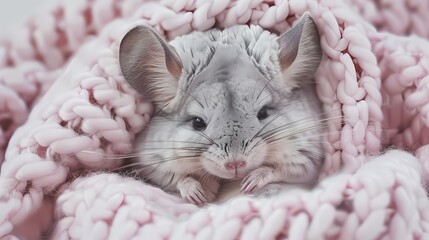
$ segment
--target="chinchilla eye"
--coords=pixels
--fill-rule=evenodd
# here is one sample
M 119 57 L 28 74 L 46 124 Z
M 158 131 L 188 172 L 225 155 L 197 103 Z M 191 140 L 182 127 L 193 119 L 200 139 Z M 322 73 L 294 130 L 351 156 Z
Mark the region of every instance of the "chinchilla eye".
M 261 109 L 260 109 L 257 115 L 257 117 L 259 120 L 263 120 L 267 118 L 268 116 L 268 114 L 266 109 L 265 107 Z
M 198 131 L 204 130 L 207 126 L 207 125 L 204 121 L 204 120 L 198 117 L 194 117 L 192 120 L 193 128 Z

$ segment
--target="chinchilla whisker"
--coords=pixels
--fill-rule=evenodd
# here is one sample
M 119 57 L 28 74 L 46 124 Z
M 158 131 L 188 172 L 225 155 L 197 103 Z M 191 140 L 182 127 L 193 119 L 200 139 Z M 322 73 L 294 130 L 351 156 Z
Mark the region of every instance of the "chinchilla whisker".
M 213 144 L 202 143 L 198 142 L 184 141 L 144 141 L 147 143 L 164 143 L 162 144 L 167 143 L 180 143 L 195 144 L 209 146 Z
M 282 139 L 289 138 L 300 133 L 303 133 L 307 131 L 318 129 L 321 129 L 317 126 L 312 126 L 307 128 L 294 131 L 295 132 L 289 132 L 286 130 L 269 136 L 264 139 L 269 143 L 272 142 Z M 288 140 L 288 142 L 292 142 L 295 140 L 297 140 L 296 141 L 305 139 L 310 138 L 320 137 L 329 135 L 330 133 L 334 133 L 336 132 L 341 133 L 341 131 L 331 131 L 329 132 L 317 134 L 311 134 L 311 136 L 299 137 L 295 139 L 289 139 Z M 276 137 L 278 138 L 273 138 Z
M 306 140 L 306 142 L 311 143 L 318 143 L 331 144 L 331 142 L 325 141 L 316 140 L 312 141 L 311 140 L 309 141 L 305 139 L 312 139 L 316 137 L 323 137 L 328 135 L 331 133 L 342 133 L 342 131 L 330 131 L 332 132 L 318 134 L 314 134 L 310 136 L 295 138 L 296 139 L 292 139 L 288 138 L 291 137 L 288 135 L 284 136 L 280 136 L 276 138 L 271 139 L 266 142 L 269 144 L 273 144 L 281 140 L 286 139 L 287 139 L 287 142 L 290 143 L 296 142 L 302 140 Z
M 267 140 L 266 143 L 269 145 L 273 145 L 277 143 L 281 140 L 287 139 L 286 140 L 287 144 L 288 144 L 301 141 L 306 139 L 305 143 L 317 143 L 328 144 L 332 144 L 332 142 L 320 140 L 312 140 L 316 137 L 321 137 L 329 135 L 327 134 L 317 134 L 315 135 L 308 136 L 304 137 L 301 137 L 292 139 L 291 140 L 289 135 L 283 136 L 278 136 L 278 137 Z M 338 133 L 341 133 L 339 130 Z
M 323 144 L 328 144 L 332 143 L 327 141 L 311 140 L 306 140 L 305 144 L 309 143 L 316 144 L 320 143 Z M 288 137 L 278 137 L 278 138 L 271 140 L 268 143 L 268 145 L 274 145 L 280 141 L 281 140 L 286 138 Z M 296 142 L 300 140 L 308 139 L 311 137 L 309 137 L 305 138 L 289 139 L 287 141 L 288 144 Z
M 248 152 L 250 152 L 257 146 L 261 143 L 265 141 L 264 140 L 263 138 L 259 138 L 261 139 L 257 139 L 259 140 L 253 145 L 251 149 L 248 150 Z M 243 153 L 245 150 L 244 148 Z
M 206 106 L 209 106 L 207 99 L 205 94 L 202 94 L 203 97 L 205 102 Z
M 102 157 L 107 160 L 116 160 L 121 159 L 132 158 L 140 156 L 145 155 L 145 156 L 154 155 L 153 153 L 147 154 L 138 153 L 122 154 L 107 154 L 96 152 L 87 151 L 83 151 L 83 152 L 96 155 L 96 154 L 101 156 Z
M 318 129 L 323 129 L 329 126 L 321 124 L 307 124 L 305 125 L 301 125 L 297 127 L 287 125 L 279 127 L 276 128 L 266 132 L 259 137 L 266 139 L 286 132 L 298 131 L 304 130 L 306 131 Z
M 269 141 L 276 137 L 289 138 L 294 136 L 300 133 L 304 133 L 313 130 L 318 130 L 322 128 L 319 126 L 309 126 L 305 128 L 295 129 L 284 129 L 263 137 L 264 140 Z M 312 134 L 313 137 L 315 137 L 315 134 Z
M 169 119 L 151 119 L 149 124 L 153 125 L 154 124 L 161 122 L 174 122 L 183 123 L 187 121 L 183 119 L 184 120 L 179 119 L 175 120 Z
M 204 133 L 202 132 L 195 132 L 198 134 L 202 136 L 212 143 L 214 145 L 218 147 L 220 147 L 215 141 Z
M 142 150 L 191 150 L 189 151 L 195 150 L 195 151 L 199 150 L 204 151 L 208 149 L 205 147 L 144 147 L 146 148 L 142 148 Z
M 272 119 L 265 124 L 251 139 L 252 140 L 257 137 L 259 137 L 263 130 L 267 127 L 277 119 L 281 116 L 289 112 L 282 112 L 284 113 L 280 113 Z M 305 120 L 312 119 L 315 117 L 322 116 L 326 115 L 326 114 L 331 112 L 330 110 L 329 112 L 321 113 L 311 117 L 305 118 L 300 119 L 286 124 L 284 125 L 291 125 L 296 123 L 300 123 Z M 339 119 L 343 119 L 343 115 L 339 116 L 330 118 L 328 119 L 333 120 L 337 118 Z M 338 110 L 336 110 L 331 111 L 334 112 Z
M 194 154 L 196 155 L 192 155 L 178 156 L 173 156 L 162 159 L 165 160 L 175 160 L 179 159 L 177 160 L 185 159 L 198 158 L 202 156 L 198 154 Z
M 161 167 L 161 162 L 160 164 L 159 161 L 151 164 L 145 164 L 143 163 L 139 164 L 143 167 L 137 168 L 132 168 L 132 170 L 128 172 L 128 174 L 132 173 L 136 176 L 140 175 L 141 172 L 146 169 L 150 167 L 155 166 L 151 172 L 145 175 L 147 175 L 148 176 L 157 170 L 160 165 Z M 174 161 L 173 159 L 172 161 Z
M 252 162 L 257 155 L 255 153 L 248 161 L 248 162 Z
M 256 98 L 256 101 L 261 102 L 266 98 L 269 96 L 267 96 L 265 97 L 259 101 L 258 100 L 261 95 L 263 91 L 275 78 L 280 72 L 283 72 L 280 70 L 276 74 L 275 73 L 271 79 L 266 79 L 268 80 L 264 86 L 260 91 Z M 300 82 L 300 84 L 313 84 L 311 83 L 317 84 L 317 82 L 315 81 L 307 81 L 303 82 Z M 283 89 L 286 88 L 291 87 L 287 85 L 286 86 L 279 88 L 274 89 L 278 92 L 278 91 Z
M 259 134 L 261 134 L 263 130 L 264 130 L 273 122 L 279 117 L 287 113 L 288 112 L 282 112 L 284 113 L 280 113 L 265 124 L 264 125 L 259 131 L 255 133 L 256 134 L 252 137 L 250 141 L 251 141 L 257 137 L 262 136 Z
M 306 118 L 302 119 L 287 123 L 263 133 L 257 136 L 258 137 L 263 137 L 267 135 L 269 135 L 273 133 L 277 133 L 280 130 L 286 128 L 291 128 L 295 125 L 301 124 L 301 125 L 297 127 L 306 126 L 309 124 L 313 124 L 316 123 L 315 126 L 328 126 L 327 123 L 329 121 L 341 119 L 343 119 L 343 117 L 341 116 L 336 116 L 338 117 L 324 118 L 326 119 L 317 120 L 312 122 L 308 122 L 308 121 L 303 123 L 303 121 L 310 119 L 313 119 L 311 118 Z
M 280 72 L 283 72 L 280 70 L 275 74 L 273 75 L 271 79 L 266 79 L 268 80 L 262 89 L 261 89 L 256 98 L 256 102 L 258 100 L 263 91 L 275 78 Z
M 198 155 L 196 154 L 200 155 L 204 153 L 206 151 L 202 151 L 188 150 L 183 150 L 183 152 L 177 152 L 180 153 L 186 153 L 193 154 Z M 133 158 L 140 157 L 151 156 L 158 155 L 155 153 L 139 153 L 141 154 L 137 154 L 133 156 Z M 179 157 L 181 156 L 176 156 Z M 180 150 L 179 148 L 178 150 Z
M 177 161 L 190 160 L 200 157 L 200 155 L 192 155 L 188 156 L 177 156 L 173 157 L 165 158 L 159 161 L 154 161 L 148 164 L 147 162 L 143 163 L 144 162 L 139 162 L 139 164 L 134 164 L 137 165 L 143 165 L 141 166 L 143 167 L 138 169 L 142 169 L 156 165 L 160 165 L 169 162 Z
M 271 95 L 267 94 L 266 96 L 258 100 L 257 99 L 256 105 L 260 105 L 263 101 L 269 97 L 271 97 Z M 283 106 L 283 107 L 287 107 L 292 105 L 294 103 L 292 102 L 287 102 L 289 103 L 285 103 Z M 277 88 L 276 90 L 278 90 Z
M 268 140 L 271 138 L 282 134 L 286 134 L 289 137 L 293 136 L 297 134 L 306 132 L 312 130 L 322 129 L 329 126 L 327 126 L 320 124 L 315 124 L 311 125 L 301 126 L 297 128 L 293 128 L 289 127 L 281 129 L 277 129 L 276 131 L 270 131 L 270 133 L 263 136 L 262 138 L 266 139 L 264 140 Z
M 191 97 L 204 109 L 204 106 L 199 100 L 198 101 L 196 97 L 192 95 L 189 91 L 184 92 L 189 95 Z
M 268 94 L 263 98 L 262 98 L 259 100 L 257 100 L 256 105 L 260 105 L 260 103 L 261 103 L 266 99 L 269 97 L 270 97 L 272 96 Z M 285 105 L 287 106 L 291 105 L 289 104 L 289 103 Z
M 98 152 L 86 151 L 82 151 L 82 152 L 90 154 L 99 155 L 103 157 L 104 159 L 109 160 L 116 160 L 130 158 L 136 157 L 140 156 L 140 153 L 121 154 L 107 154 Z
M 154 153 L 143 153 L 139 152 L 127 154 L 107 154 L 96 152 L 87 151 L 83 151 L 83 152 L 93 154 L 97 154 L 101 155 L 104 159 L 109 160 L 117 160 L 121 159 L 132 158 L 157 155 Z M 196 148 L 146 148 L 144 149 L 155 150 L 164 150 L 162 149 L 168 150 L 172 149 L 180 152 L 181 151 L 188 153 L 201 154 L 205 152 L 207 148 L 200 148 L 202 149 Z
M 205 147 L 190 147 L 187 146 L 183 147 L 145 147 L 140 149 L 139 151 L 150 150 L 177 150 L 188 151 L 203 152 L 207 150 L 209 148 Z M 140 154 L 139 152 L 135 152 L 134 154 Z M 148 153 L 151 154 L 153 153 Z
M 121 166 L 110 170 L 111 171 L 117 171 L 119 170 L 128 168 L 140 165 L 143 163 L 139 162 L 134 162 L 136 163 L 132 163 Z
M 287 113 L 285 111 L 284 113 L 280 113 L 265 124 L 264 125 L 259 131 L 255 133 L 255 135 L 249 140 L 251 141 L 257 137 L 258 137 L 260 133 L 274 121 L 279 117 Z

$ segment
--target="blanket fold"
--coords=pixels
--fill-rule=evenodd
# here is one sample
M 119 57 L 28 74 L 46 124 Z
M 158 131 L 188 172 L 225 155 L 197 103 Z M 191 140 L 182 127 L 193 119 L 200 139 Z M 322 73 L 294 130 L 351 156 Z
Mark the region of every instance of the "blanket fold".
M 185 0 L 144 1 L 140 0 L 81 0 L 62 2 L 50 11 L 34 18 L 10 37 L 0 41 L 0 239 L 38 239 L 42 237 L 54 239 L 126 239 L 148 237 L 180 239 L 274 239 L 279 238 L 302 239 L 397 239 L 429 237 L 429 215 L 425 211 L 429 206 L 426 187 L 429 172 L 428 153 L 428 116 L 429 44 L 426 26 L 428 22 L 424 9 L 429 10 L 429 4 L 406 0 L 398 1 L 403 5 L 383 4 L 379 1 L 351 0 L 306 0 L 302 1 L 242 0 L 201 1 Z M 318 27 L 324 56 L 316 75 L 317 91 L 330 120 L 325 163 L 319 185 L 313 189 L 286 188 L 278 195 L 261 198 L 239 197 L 222 205 L 213 205 L 200 209 L 143 182 L 111 173 L 97 172 L 117 169 L 123 162 L 113 156 L 132 152 L 134 137 L 150 120 L 153 104 L 141 100 L 123 79 L 118 62 L 119 43 L 126 32 L 137 24 L 148 23 L 168 39 L 197 30 L 202 31 L 215 27 L 227 27 L 239 24 L 257 24 L 276 33 L 288 30 L 306 11 L 310 12 Z M 398 10 L 407 21 L 393 32 L 392 14 Z M 412 152 L 393 150 L 382 153 L 383 147 L 392 145 Z M 396 36 L 383 30 L 403 35 L 414 33 L 420 36 Z M 383 14 L 377 17 L 374 9 L 380 10 Z
M 54 230 L 53 239 L 103 239 L 107 238 L 114 239 L 161 239 L 165 238 L 178 239 L 275 239 L 281 237 L 292 239 L 375 239 L 381 235 L 388 239 L 405 239 L 411 232 L 423 237 L 427 237 L 429 215 L 426 210 L 429 206 L 425 189 L 421 187 L 421 169 L 416 159 L 407 153 L 396 150 L 371 159 L 354 174 L 339 173 L 323 180 L 316 189 L 308 190 L 291 187 L 279 195 L 264 200 L 245 197 L 238 198 L 224 205 L 211 205 L 202 209 L 185 203 L 180 199 L 155 188 L 133 179 L 121 177 L 115 174 L 100 174 L 81 178 L 73 182 L 58 199 L 56 217 L 59 221 Z

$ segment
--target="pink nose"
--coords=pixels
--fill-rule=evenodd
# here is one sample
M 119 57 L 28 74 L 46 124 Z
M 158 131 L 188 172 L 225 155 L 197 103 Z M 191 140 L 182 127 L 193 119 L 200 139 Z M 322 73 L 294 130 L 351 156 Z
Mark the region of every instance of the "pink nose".
M 225 164 L 225 168 L 229 170 L 232 170 L 244 167 L 246 165 L 245 161 L 241 160 L 237 160 L 239 161 L 235 161 L 229 162 Z

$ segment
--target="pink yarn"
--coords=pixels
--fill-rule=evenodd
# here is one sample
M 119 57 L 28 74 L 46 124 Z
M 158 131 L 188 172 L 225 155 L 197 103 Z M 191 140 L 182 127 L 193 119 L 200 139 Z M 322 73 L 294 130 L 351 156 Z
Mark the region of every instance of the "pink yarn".
M 379 33 L 343 2 L 334 0 L 315 1 L 229 0 L 204 1 L 182 0 L 145 1 L 133 0 L 81 0 L 64 2 L 48 13 L 36 17 L 11 37 L 2 41 L 0 47 L 0 151 L 6 148 L 0 174 L 0 238 L 37 238 L 43 234 L 53 239 L 127 239 L 146 236 L 163 238 L 268 239 L 283 237 L 294 239 L 387 239 L 424 238 L 429 230 L 428 200 L 423 183 L 429 172 L 428 153 L 429 99 L 426 85 L 429 81 L 428 41 L 414 37 L 399 37 L 386 33 Z M 305 12 L 309 11 L 318 25 L 324 57 L 317 73 L 318 93 L 330 118 L 343 115 L 344 121 L 334 120 L 330 121 L 326 162 L 323 171 L 322 181 L 316 189 L 310 191 L 286 192 L 279 196 L 263 199 L 240 197 L 224 204 L 200 209 L 162 191 L 137 180 L 104 173 L 81 177 L 81 171 L 115 169 L 122 161 L 113 161 L 107 156 L 130 152 L 135 135 L 148 123 L 153 105 L 141 101 L 125 82 L 118 66 L 118 46 L 122 37 L 131 27 L 146 21 L 169 39 L 194 30 L 202 31 L 217 26 L 230 26 L 238 24 L 257 24 L 274 31 L 284 32 Z M 356 0 L 352 5 L 380 29 L 390 30 L 390 17 L 375 21 L 364 7 L 371 6 Z M 404 151 L 390 151 L 378 157 L 367 156 L 380 153 L 381 146 L 390 143 L 414 151 L 419 160 Z M 403 28 L 400 34 L 414 32 L 428 38 L 422 28 Z M 388 8 L 384 12 L 400 11 L 399 7 Z M 425 20 L 407 16 L 421 23 Z M 341 165 L 345 171 L 336 175 Z
M 425 190 L 420 187 L 420 167 L 408 154 L 400 151 L 392 151 L 368 162 L 354 174 L 341 173 L 325 179 L 313 191 L 293 190 L 276 197 L 261 200 L 244 197 L 235 199 L 222 205 L 213 205 L 200 209 L 162 191 L 135 180 L 112 174 L 101 174 L 80 178 L 72 183 L 57 200 L 56 219 L 59 219 L 51 239 L 167 239 L 275 239 L 279 238 L 298 239 L 405 239 L 411 236 L 429 237 L 426 226 L 429 220 L 427 210 L 429 206 Z
M 414 34 L 425 38 L 429 38 L 429 31 L 427 24 L 429 21 L 429 15 L 427 14 L 429 10 L 429 1 L 409 0 L 390 1 L 376 0 L 344 0 L 349 4 L 367 20 L 380 30 L 386 31 L 400 35 L 407 35 Z

